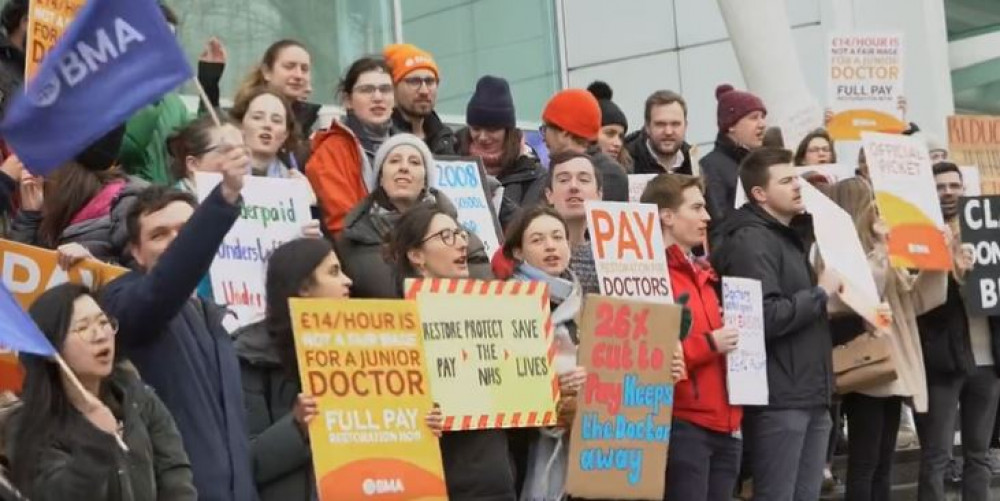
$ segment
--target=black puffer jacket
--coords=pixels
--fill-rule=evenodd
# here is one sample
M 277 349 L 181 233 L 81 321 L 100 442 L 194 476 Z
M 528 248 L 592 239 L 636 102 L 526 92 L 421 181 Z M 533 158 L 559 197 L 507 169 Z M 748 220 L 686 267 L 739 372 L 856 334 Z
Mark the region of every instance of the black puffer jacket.
M 733 211 L 738 180 L 739 165 L 749 153 L 747 149 L 738 145 L 725 134 L 720 133 L 716 139 L 714 150 L 702 158 L 700 162 L 701 170 L 705 183 L 705 196 L 709 213 L 716 227 Z
M 193 484 L 191 467 L 173 417 L 154 392 L 129 370 L 118 368 L 105 383 L 102 397 L 123 424 L 123 438 L 130 451 L 123 452 L 112 437 L 84 421 L 78 428 L 87 432 L 77 436 L 72 442 L 48 444 L 35 468 L 34 484 L 28 488 L 21 486 L 24 492 L 33 492 L 33 501 L 81 499 L 107 501 L 123 501 L 194 500 L 198 498 Z M 26 417 L 15 410 L 6 429 L 7 454 L 13 465 L 18 460 L 13 455 L 13 440 Z
M 927 377 L 929 381 L 938 381 L 971 373 L 975 366 L 975 361 L 970 339 L 968 319 L 960 286 L 953 275 L 949 275 L 947 298 L 944 304 L 918 317 L 917 321 Z M 993 323 L 991 318 L 991 331 L 993 331 Z
M 456 155 L 456 138 L 453 130 L 443 123 L 435 111 L 424 118 L 423 126 L 424 130 L 424 140 L 431 152 L 435 155 Z M 412 125 L 402 114 L 397 107 L 392 114 L 392 118 L 394 129 L 402 132 L 413 133 Z
M 633 159 L 633 174 L 658 174 L 667 172 L 659 163 L 650 150 L 647 144 L 648 137 L 644 130 L 640 130 L 630 134 L 626 140 L 625 147 Z M 683 156 L 683 164 L 675 171 L 669 171 L 674 173 L 692 175 L 693 173 L 691 155 L 691 145 L 686 142 L 681 145 L 680 152 Z
M 827 296 L 816 284 L 816 279 L 809 261 L 805 235 L 812 234 L 811 219 L 808 215 L 797 217 L 792 226 L 785 226 L 754 204 L 747 204 L 732 214 L 720 229 L 720 240 L 713 245 L 712 263 L 719 275 L 751 278 L 761 281 L 762 290 L 770 408 L 809 408 L 829 405 L 832 388 L 832 344 L 826 309 Z

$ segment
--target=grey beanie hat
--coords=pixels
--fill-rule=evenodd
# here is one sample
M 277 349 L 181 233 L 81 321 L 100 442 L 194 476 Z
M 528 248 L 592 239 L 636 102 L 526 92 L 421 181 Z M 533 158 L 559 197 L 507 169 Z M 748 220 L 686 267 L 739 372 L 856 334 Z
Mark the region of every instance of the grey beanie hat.
M 425 190 L 434 186 L 435 162 L 433 155 L 423 140 L 413 134 L 407 133 L 401 133 L 392 136 L 384 142 L 375 153 L 374 164 L 376 171 L 376 186 L 381 186 L 381 177 L 383 164 L 391 151 L 397 147 L 403 145 L 408 145 L 417 149 L 423 158 L 425 171 Z

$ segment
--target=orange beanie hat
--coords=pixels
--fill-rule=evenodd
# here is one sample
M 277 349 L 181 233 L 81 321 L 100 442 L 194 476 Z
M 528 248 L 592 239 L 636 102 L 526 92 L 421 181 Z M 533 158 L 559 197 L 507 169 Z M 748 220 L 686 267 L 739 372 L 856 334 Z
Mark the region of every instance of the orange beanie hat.
M 547 103 L 542 115 L 543 122 L 550 124 L 572 134 L 590 141 L 596 141 L 601 127 L 602 116 L 600 106 L 596 98 L 589 91 L 581 89 L 568 89 L 556 93 Z
M 436 78 L 440 79 L 439 69 L 432 56 L 427 52 L 411 44 L 392 44 L 385 47 L 383 55 L 392 72 L 393 83 L 397 83 L 411 72 L 418 69 L 426 69 L 432 71 Z

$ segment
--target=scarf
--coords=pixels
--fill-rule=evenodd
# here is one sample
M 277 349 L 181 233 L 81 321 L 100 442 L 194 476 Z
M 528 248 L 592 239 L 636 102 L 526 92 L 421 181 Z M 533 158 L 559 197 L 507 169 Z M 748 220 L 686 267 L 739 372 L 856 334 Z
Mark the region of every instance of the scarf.
M 402 214 L 388 198 L 383 189 L 380 186 L 371 196 L 372 200 L 371 207 L 369 211 L 370 220 L 377 234 L 383 239 L 388 235 L 398 222 Z M 429 190 L 425 189 L 421 194 L 420 198 L 414 206 L 423 203 L 437 203 L 436 196 Z
M 363 123 L 353 112 L 348 111 L 344 122 L 359 140 L 362 150 L 370 163 L 374 162 L 375 153 L 390 135 L 391 120 L 383 125 L 371 125 Z
M 279 157 L 275 156 L 268 164 L 265 169 L 259 169 L 254 165 L 252 169 L 252 175 L 257 177 L 278 178 L 284 178 L 288 177 L 288 169 L 280 159 Z
M 479 147 L 477 143 L 473 141 L 469 145 L 469 156 L 477 156 L 481 157 L 485 168 L 489 174 L 496 177 L 504 170 L 501 164 L 501 158 L 503 154 L 502 144 L 494 150 L 487 150 Z
M 550 302 L 556 305 L 562 304 L 573 292 L 576 285 L 573 280 L 572 274 L 568 270 L 562 275 L 558 277 L 549 274 L 525 262 L 519 263 L 512 276 L 513 280 L 524 281 L 532 281 L 543 282 L 549 286 Z

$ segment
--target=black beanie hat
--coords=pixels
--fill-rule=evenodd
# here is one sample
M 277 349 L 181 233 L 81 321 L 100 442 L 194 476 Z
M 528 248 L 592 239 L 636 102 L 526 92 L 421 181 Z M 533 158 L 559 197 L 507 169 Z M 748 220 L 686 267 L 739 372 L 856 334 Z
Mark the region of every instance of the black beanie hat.
M 125 132 L 125 124 L 123 123 L 105 134 L 92 143 L 84 150 L 75 156 L 75 161 L 88 170 L 97 171 L 101 171 L 109 169 L 117 162 L 122 145 Z
M 474 93 L 467 106 L 466 122 L 468 126 L 512 128 L 516 127 L 516 113 L 508 82 L 503 78 L 487 75 L 479 79 Z
M 586 88 L 598 101 L 602 115 L 601 127 L 615 124 L 620 125 L 628 132 L 628 124 L 626 116 L 616 104 L 612 100 L 613 92 L 610 86 L 606 83 L 602 81 L 595 81 Z

